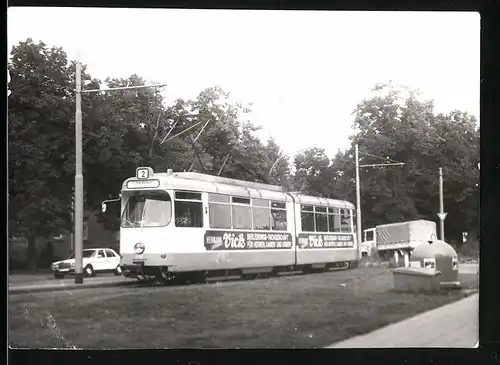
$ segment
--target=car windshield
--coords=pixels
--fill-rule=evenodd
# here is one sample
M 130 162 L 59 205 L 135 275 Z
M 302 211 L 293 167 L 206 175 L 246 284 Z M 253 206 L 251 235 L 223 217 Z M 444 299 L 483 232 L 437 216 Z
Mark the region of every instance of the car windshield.
M 121 218 L 121 227 L 125 228 L 132 227 L 160 227 L 167 226 L 170 222 L 172 214 L 172 202 L 169 194 L 165 192 L 145 192 L 130 196 L 127 202 Z
M 82 258 L 89 258 L 94 254 L 95 250 L 84 250 L 83 253 Z M 75 253 L 73 252 L 68 259 L 74 259 L 75 257 Z

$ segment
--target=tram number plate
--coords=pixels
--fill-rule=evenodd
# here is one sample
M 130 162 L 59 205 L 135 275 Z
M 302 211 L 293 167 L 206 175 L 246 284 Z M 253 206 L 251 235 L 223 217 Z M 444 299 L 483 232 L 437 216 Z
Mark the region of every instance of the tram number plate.
M 144 261 L 133 260 L 133 264 L 138 264 L 136 265 L 144 266 Z

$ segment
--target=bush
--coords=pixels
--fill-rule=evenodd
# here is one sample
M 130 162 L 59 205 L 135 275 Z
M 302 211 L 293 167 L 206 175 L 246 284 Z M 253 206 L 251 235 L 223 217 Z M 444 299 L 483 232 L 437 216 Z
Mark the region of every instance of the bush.
M 479 254 L 480 250 L 479 245 L 480 245 L 478 240 L 472 240 L 465 243 L 453 245 L 453 247 L 457 253 L 459 260 L 463 262 L 472 261 L 479 261 Z

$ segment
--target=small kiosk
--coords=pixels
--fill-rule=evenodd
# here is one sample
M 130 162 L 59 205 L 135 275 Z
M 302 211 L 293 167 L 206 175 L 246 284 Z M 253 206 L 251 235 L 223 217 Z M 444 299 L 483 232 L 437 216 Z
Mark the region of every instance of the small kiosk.
M 457 253 L 450 245 L 443 241 L 439 240 L 430 240 L 416 247 L 411 254 L 410 262 L 410 266 L 406 268 L 400 268 L 393 270 L 394 284 L 394 289 L 399 290 L 431 290 L 439 288 L 460 288 L 460 283 L 458 280 L 458 264 Z

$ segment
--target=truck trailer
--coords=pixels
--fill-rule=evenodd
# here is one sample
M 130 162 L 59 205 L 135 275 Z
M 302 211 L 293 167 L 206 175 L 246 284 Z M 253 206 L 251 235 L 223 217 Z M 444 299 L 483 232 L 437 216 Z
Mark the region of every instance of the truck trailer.
M 437 238 L 436 229 L 436 223 L 432 221 L 422 220 L 417 220 L 413 221 L 401 222 L 391 224 L 379 225 L 374 228 L 364 230 L 364 240 L 360 246 L 361 256 L 370 256 L 374 250 L 382 257 L 387 258 L 393 255 L 396 261 L 399 262 L 399 255 L 404 256 L 405 266 L 409 266 L 409 259 L 412 250 L 423 242 Z

